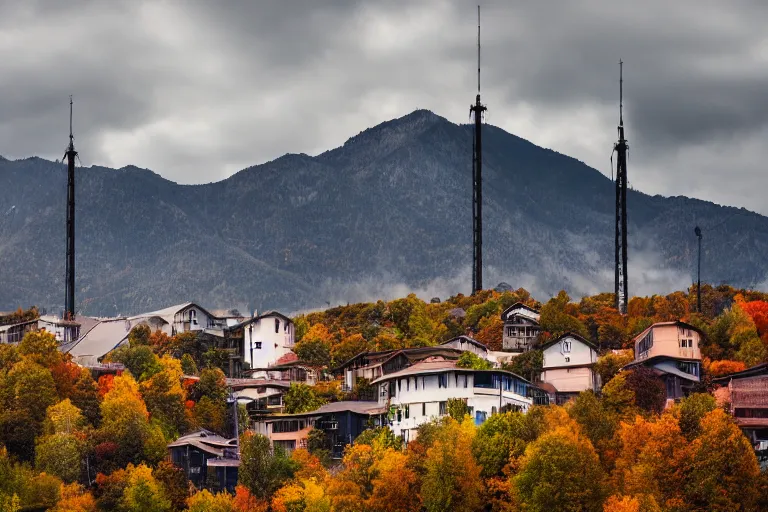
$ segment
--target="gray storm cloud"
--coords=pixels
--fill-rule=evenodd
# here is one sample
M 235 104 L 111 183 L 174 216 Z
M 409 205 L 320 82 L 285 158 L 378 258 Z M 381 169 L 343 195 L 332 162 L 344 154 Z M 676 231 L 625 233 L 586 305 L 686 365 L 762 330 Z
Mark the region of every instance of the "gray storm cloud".
M 51 1 L 5 2 L 0 8 L 0 56 L 5 66 L 0 78 L 0 154 L 12 159 L 33 155 L 58 158 L 66 145 L 68 94 L 75 94 L 76 142 L 84 163 L 120 167 L 131 164 L 151 169 L 181 184 L 218 181 L 238 170 L 292 152 L 319 153 L 372 125 L 425 107 L 455 122 L 465 122 L 475 87 L 475 8 L 472 2 L 447 1 L 407 2 L 230 2 L 225 5 L 198 1 L 96 3 L 82 0 L 64 3 Z M 768 131 L 768 39 L 762 26 L 768 12 L 768 3 L 748 1 L 606 2 L 591 0 L 579 2 L 483 2 L 483 98 L 489 107 L 488 121 L 535 143 L 575 157 L 607 174 L 617 115 L 618 59 L 625 60 L 626 129 L 630 142 L 629 182 L 638 190 L 669 195 L 689 195 L 768 213 L 760 192 L 768 183 L 762 164 L 768 156 L 764 141 Z

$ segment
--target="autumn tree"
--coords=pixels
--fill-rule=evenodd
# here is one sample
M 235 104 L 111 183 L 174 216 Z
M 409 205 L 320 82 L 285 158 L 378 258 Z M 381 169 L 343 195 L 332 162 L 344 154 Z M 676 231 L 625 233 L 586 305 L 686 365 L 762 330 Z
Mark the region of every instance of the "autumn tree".
M 185 375 L 197 375 L 198 371 L 197 365 L 194 360 L 190 354 L 184 354 L 181 359 L 181 364 L 182 370 Z
M 480 474 L 481 470 L 472 453 L 472 444 L 475 433 L 475 428 L 472 422 L 459 423 L 450 418 L 439 432 L 436 439 L 426 453 L 424 479 L 422 480 L 421 495 L 423 506 L 429 512 L 448 510 L 459 511 L 473 511 L 479 509 L 482 502 L 483 484 Z
M 722 409 L 714 409 L 705 415 L 700 422 L 701 434 L 691 444 L 691 465 L 684 483 L 680 486 L 684 489 L 687 501 L 697 510 L 719 511 L 742 510 L 752 510 L 758 498 L 755 484 L 760 473 L 754 451 L 750 443 L 731 419 Z
M 151 468 L 143 464 L 136 466 L 129 464 L 126 470 L 127 474 L 126 485 L 122 493 L 122 498 L 120 502 L 120 510 L 127 512 L 167 512 L 171 510 L 171 503 L 166 496 L 162 485 L 154 478 Z
M 742 361 L 721 360 L 718 361 L 712 361 L 706 368 L 707 372 L 714 377 L 720 377 L 745 370 L 746 366 Z
M 50 368 L 62 360 L 62 355 L 58 348 L 58 344 L 53 334 L 42 330 L 40 331 L 31 331 L 26 333 L 19 345 L 18 350 L 19 354 L 38 364 L 47 368 Z
M 62 485 L 60 494 L 61 498 L 54 508 L 50 509 L 51 512 L 97 512 L 96 502 L 92 494 L 84 489 L 81 485 L 74 483 L 67 485 Z
M 617 353 L 612 351 L 611 351 L 599 357 L 594 366 L 594 370 L 599 374 L 603 385 L 610 381 L 619 371 L 622 368 L 634 360 L 633 350 L 624 350 Z
M 189 493 L 189 483 L 183 469 L 168 461 L 161 461 L 152 472 L 153 476 L 163 489 L 163 494 L 167 497 L 170 502 L 172 510 L 176 511 L 180 511 L 185 508 L 186 503 Z
M 483 477 L 488 478 L 502 475 L 505 467 L 510 463 L 511 459 L 522 456 L 527 445 L 537 439 L 545 429 L 543 409 L 539 407 L 534 407 L 528 413 L 524 413 L 516 411 L 493 415 L 484 422 L 478 429 L 473 441 L 473 452 L 478 463 L 481 467 Z
M 570 302 L 570 298 L 565 291 L 560 291 L 557 296 L 552 298 L 541 308 L 540 317 L 540 325 L 542 330 L 549 333 L 553 338 L 570 332 L 581 336 L 588 339 L 589 335 L 585 325 L 577 318 L 567 312 L 568 306 Z
M 115 378 L 113 387 L 105 396 L 101 406 L 102 421 L 99 433 L 102 439 L 111 441 L 117 444 L 116 462 L 121 466 L 130 462 L 138 463 L 142 460 L 144 445 L 150 435 L 150 428 L 148 420 L 149 414 L 140 394 L 138 385 L 129 372 Z
M 188 512 L 236 512 L 234 505 L 234 498 L 226 492 L 214 494 L 204 489 L 196 493 L 188 499 Z
M 148 410 L 152 418 L 158 421 L 163 427 L 164 431 L 174 436 L 187 431 L 187 421 L 185 405 L 186 397 L 186 392 L 181 385 L 182 370 L 179 360 L 164 356 L 161 360 L 162 370 L 140 384 L 140 389 Z
M 566 427 L 558 427 L 546 433 L 529 445 L 519 463 L 519 471 L 513 480 L 520 499 L 526 510 L 534 512 L 542 512 L 554 510 L 563 511 L 600 511 L 605 495 L 604 476 L 597 454 L 588 439 L 573 429 Z
M 271 448 L 269 439 L 263 435 L 247 433 L 242 436 L 241 443 L 241 464 L 239 470 L 239 482 L 243 485 L 256 497 L 262 499 L 269 499 L 276 490 L 282 486 L 284 482 L 292 478 L 297 468 L 297 463 L 289 458 L 280 447 Z

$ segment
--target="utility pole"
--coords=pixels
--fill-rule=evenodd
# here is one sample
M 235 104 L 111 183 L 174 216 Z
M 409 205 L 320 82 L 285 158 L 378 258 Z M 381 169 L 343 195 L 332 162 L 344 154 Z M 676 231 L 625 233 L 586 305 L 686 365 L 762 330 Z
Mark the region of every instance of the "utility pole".
M 478 79 L 477 83 L 478 87 L 475 104 L 470 106 L 470 118 L 474 113 L 474 121 L 475 125 L 473 145 L 473 197 L 472 201 L 473 209 L 473 260 L 472 293 L 475 293 L 483 289 L 482 278 L 482 128 L 482 114 L 488 108 L 481 104 L 480 93 L 480 7 L 478 4 L 478 30 L 477 51 L 478 64 L 477 73 Z
M 69 320 L 73 320 L 75 316 L 75 160 L 78 154 L 74 146 L 74 140 L 72 124 L 73 110 L 73 103 L 72 96 L 70 96 L 70 132 L 69 136 L 70 142 L 65 154 L 67 160 L 68 176 L 67 187 L 66 244 L 66 277 L 65 284 L 66 288 L 65 299 L 65 318 Z
M 700 228 L 697 225 L 695 228 L 695 234 L 698 239 L 698 259 L 697 282 L 697 310 L 700 314 L 702 310 L 701 305 L 701 251 L 702 233 Z
M 617 309 L 621 314 L 625 314 L 627 310 L 628 295 L 627 258 L 627 209 L 626 205 L 627 179 L 626 159 L 628 146 L 625 138 L 623 120 L 623 62 L 620 60 L 620 119 L 618 127 L 618 141 L 613 148 L 617 155 L 617 166 L 615 186 L 616 194 L 615 229 L 615 304 Z

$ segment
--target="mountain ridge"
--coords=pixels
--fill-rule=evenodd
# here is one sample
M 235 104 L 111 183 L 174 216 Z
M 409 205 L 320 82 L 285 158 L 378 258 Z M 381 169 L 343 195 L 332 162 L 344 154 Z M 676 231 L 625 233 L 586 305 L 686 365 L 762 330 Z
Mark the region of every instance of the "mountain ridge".
M 423 108 L 367 129 L 350 138 L 342 145 L 313 156 L 295 152 L 242 170 L 220 181 L 193 185 L 177 184 L 153 171 L 129 165 L 117 170 L 99 166 L 78 168 L 77 295 L 82 312 L 102 314 L 135 313 L 193 299 L 209 307 L 278 308 L 292 310 L 324 304 L 331 297 L 353 301 L 386 293 L 389 286 L 468 293 L 471 252 L 471 125 L 457 125 Z M 543 148 L 492 125 L 484 125 L 484 167 L 486 284 L 489 288 L 502 280 L 548 294 L 564 288 L 576 294 L 613 290 L 613 184 L 606 176 L 574 158 Z M 630 294 L 636 286 L 678 288 L 689 285 L 695 245 L 694 224 L 705 228 L 704 280 L 751 287 L 764 281 L 768 267 L 762 256 L 768 248 L 768 218 L 747 210 L 679 196 L 651 196 L 632 189 L 628 198 L 631 245 L 629 266 Z M 33 157 L 0 163 L 0 283 L 0 310 L 35 303 L 56 310 L 63 296 L 65 171 L 63 165 Z

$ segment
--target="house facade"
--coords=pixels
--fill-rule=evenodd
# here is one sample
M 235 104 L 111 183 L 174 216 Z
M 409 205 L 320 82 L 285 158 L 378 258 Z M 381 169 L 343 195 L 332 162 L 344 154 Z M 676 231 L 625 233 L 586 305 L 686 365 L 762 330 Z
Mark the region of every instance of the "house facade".
M 0 343 L 19 343 L 23 338 L 26 333 L 34 331 L 46 331 L 54 335 L 55 339 L 61 344 L 69 343 L 78 339 L 81 329 L 81 322 L 74 320 L 66 320 L 54 315 L 43 315 L 36 319 L 26 321 L 9 325 L 0 326 Z
M 540 380 L 551 386 L 550 393 L 554 390 L 555 402 L 560 404 L 581 392 L 587 390 L 599 391 L 600 387 L 599 375 L 594 371 L 594 366 L 597 360 L 597 346 L 577 334 L 567 333 L 542 345 L 543 363 Z
M 638 335 L 634 340 L 635 360 L 624 368 L 629 369 L 642 365 L 653 369 L 665 383 L 668 401 L 674 401 L 688 395 L 700 381 L 701 373 L 701 358 L 700 343 L 704 334 L 697 328 L 681 321 L 655 323 Z
M 504 351 L 517 352 L 524 352 L 530 349 L 537 339 L 540 332 L 539 320 L 540 316 L 538 311 L 521 303 L 516 303 L 504 310 L 501 315 L 501 318 L 504 323 L 503 330 L 502 347 Z
M 232 493 L 236 484 L 239 464 L 238 439 L 227 439 L 206 430 L 201 430 L 196 432 L 186 435 L 167 445 L 169 461 L 184 470 L 186 476 L 197 488 L 201 488 L 206 484 L 209 473 L 216 475 L 219 489 L 226 489 Z
M 283 357 L 292 352 L 295 345 L 295 327 L 292 320 L 279 312 L 272 311 L 256 316 L 241 323 L 231 329 L 242 329 L 242 347 L 243 363 L 251 368 L 266 368 L 274 365 Z
M 449 399 L 461 399 L 465 402 L 477 424 L 483 423 L 486 418 L 504 409 L 514 409 L 526 412 L 536 399 L 541 398 L 537 394 L 538 389 L 525 379 L 510 372 L 499 370 L 475 370 L 456 367 L 456 361 L 434 357 L 415 364 L 400 371 L 385 375 L 371 382 L 379 388 L 378 397 L 379 405 L 388 409 L 390 417 L 389 424 L 395 434 L 401 436 L 405 442 L 415 439 L 418 427 L 422 424 L 448 414 L 447 405 Z
M 768 363 L 764 363 L 740 372 L 714 379 L 713 383 L 716 387 L 714 394 L 720 405 L 727 405 L 736 422 L 748 438 L 752 441 L 755 446 L 765 445 L 760 451 L 768 449 Z

